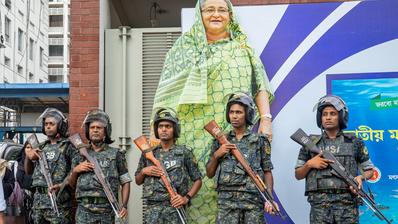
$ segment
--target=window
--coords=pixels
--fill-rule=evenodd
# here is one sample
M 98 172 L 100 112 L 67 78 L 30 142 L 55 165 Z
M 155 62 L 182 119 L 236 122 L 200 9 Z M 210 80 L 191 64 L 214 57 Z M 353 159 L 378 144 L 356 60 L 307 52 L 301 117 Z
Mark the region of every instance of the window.
M 10 43 L 11 24 L 11 20 L 7 17 L 5 17 L 5 41 L 8 43 Z
M 18 50 L 21 52 L 23 49 L 23 31 L 20 29 L 18 29 Z
M 34 40 L 30 38 L 29 43 L 29 59 L 33 61 L 34 49 Z
M 52 83 L 62 83 L 63 81 L 63 76 L 59 75 L 51 75 L 47 76 L 49 77 L 49 82 Z
M 10 67 L 11 63 L 11 62 L 10 58 L 9 58 L 5 56 L 4 57 L 4 64 L 9 67 Z
M 49 17 L 49 26 L 52 27 L 62 27 L 63 25 L 63 15 L 52 15 L 50 16 Z
M 39 62 L 41 68 L 42 66 L 43 68 L 43 58 L 44 50 L 41 46 L 40 48 Z
M 22 75 L 23 73 L 23 67 L 21 65 L 17 65 L 17 69 L 18 73 Z
M 49 48 L 49 56 L 63 56 L 63 45 L 50 45 Z
M 5 5 L 10 11 L 11 7 L 11 0 L 5 0 Z

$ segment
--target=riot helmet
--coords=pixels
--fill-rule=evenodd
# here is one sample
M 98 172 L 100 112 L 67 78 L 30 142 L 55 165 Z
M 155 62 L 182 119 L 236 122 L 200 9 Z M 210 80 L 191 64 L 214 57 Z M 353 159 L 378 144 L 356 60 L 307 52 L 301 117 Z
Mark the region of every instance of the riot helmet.
M 314 107 L 314 111 L 317 110 L 316 118 L 317 122 L 317 126 L 320 128 L 324 128 L 322 126 L 322 113 L 325 107 L 329 106 L 333 106 L 338 112 L 339 118 L 339 128 L 342 130 L 348 127 L 348 109 L 345 102 L 339 96 L 333 95 L 326 95 L 322 97 L 321 97 L 318 102 Z
M 97 121 L 103 124 L 103 125 L 105 129 L 105 138 L 104 142 L 107 144 L 110 144 L 114 142 L 111 138 L 112 130 L 112 125 L 110 121 L 110 119 L 107 113 L 100 109 L 95 109 L 88 111 L 84 120 L 83 123 L 85 130 L 85 135 L 87 139 L 90 139 L 89 135 L 90 123 Z
M 174 138 L 178 138 L 180 133 L 180 127 L 179 120 L 177 116 L 177 114 L 172 108 L 168 108 L 167 107 L 158 109 L 157 110 L 154 115 L 154 130 L 155 136 L 158 140 L 159 139 L 158 128 L 159 123 L 162 121 L 169 121 L 173 123 L 173 132 Z
M 248 94 L 241 92 L 236 92 L 238 93 L 234 93 L 229 97 L 228 102 L 226 108 L 226 119 L 229 124 L 230 122 L 229 113 L 230 107 L 234 104 L 239 104 L 245 107 L 245 118 L 246 122 L 248 125 L 252 125 L 255 115 L 255 105 L 253 100 L 251 96 Z
M 45 119 L 49 117 L 51 117 L 55 119 L 57 124 L 57 133 L 62 137 L 68 137 L 69 133 L 68 132 L 68 120 L 64 114 L 62 112 L 55 108 L 48 108 L 37 118 L 36 122 L 39 123 L 40 123 L 42 129 L 42 133 L 45 134 Z

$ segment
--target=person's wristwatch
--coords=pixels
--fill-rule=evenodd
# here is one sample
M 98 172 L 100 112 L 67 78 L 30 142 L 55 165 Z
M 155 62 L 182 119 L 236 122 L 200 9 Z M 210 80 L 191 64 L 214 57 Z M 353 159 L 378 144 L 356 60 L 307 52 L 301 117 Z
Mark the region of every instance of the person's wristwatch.
M 260 116 L 261 120 L 263 118 L 267 118 L 271 120 L 272 120 L 272 115 L 269 113 L 267 113 Z
M 127 210 L 128 208 L 127 204 L 124 204 L 121 206 Z

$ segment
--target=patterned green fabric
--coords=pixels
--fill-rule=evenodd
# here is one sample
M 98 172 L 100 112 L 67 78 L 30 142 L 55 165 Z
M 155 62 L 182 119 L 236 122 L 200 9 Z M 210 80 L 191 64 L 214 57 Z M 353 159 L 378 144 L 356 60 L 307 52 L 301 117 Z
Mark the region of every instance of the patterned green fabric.
M 195 22 L 191 29 L 179 38 L 167 55 L 154 101 L 154 108 L 165 107 L 171 107 L 177 111 L 181 126 L 181 133 L 178 143 L 186 145 L 193 149 L 194 154 L 198 161 L 201 172 L 205 174 L 205 167 L 209 154 L 208 144 L 213 138 L 202 129 L 206 123 L 213 119 L 223 128 L 228 127 L 225 118 L 225 107 L 228 95 L 238 91 L 250 92 L 255 95 L 261 90 L 266 90 L 269 94 L 270 102 L 273 98 L 273 94 L 262 64 L 258 57 L 254 55 L 254 50 L 247 45 L 247 38 L 232 15 L 228 28 L 231 38 L 208 44 L 201 16 L 199 1 L 196 6 Z M 190 223 L 214 223 L 217 211 L 216 204 L 216 194 L 213 181 L 205 177 L 201 189 L 198 194 L 192 201 L 189 211 Z M 228 1 L 229 8 L 232 12 L 232 5 Z

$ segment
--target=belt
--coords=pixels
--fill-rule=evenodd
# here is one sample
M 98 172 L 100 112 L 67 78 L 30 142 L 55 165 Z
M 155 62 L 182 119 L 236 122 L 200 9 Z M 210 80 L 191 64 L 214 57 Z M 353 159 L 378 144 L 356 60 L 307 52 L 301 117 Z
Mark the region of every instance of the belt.
M 108 204 L 109 202 L 107 198 L 97 197 L 85 197 L 80 199 L 79 200 L 84 204 Z
M 348 189 L 325 189 L 317 191 L 317 193 L 321 193 L 336 194 L 343 194 L 352 192 Z

